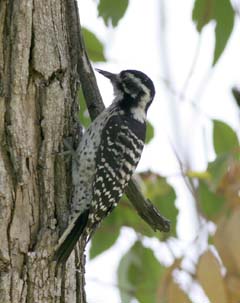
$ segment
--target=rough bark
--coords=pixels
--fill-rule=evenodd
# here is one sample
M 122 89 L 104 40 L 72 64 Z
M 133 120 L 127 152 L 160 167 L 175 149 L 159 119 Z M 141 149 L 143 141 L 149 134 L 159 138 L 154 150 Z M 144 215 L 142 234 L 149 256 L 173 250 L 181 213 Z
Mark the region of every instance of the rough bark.
M 84 269 L 82 250 L 78 250 L 76 257 L 72 254 L 65 268 L 55 268 L 56 264 L 50 258 L 54 246 L 61 232 L 67 224 L 70 192 L 70 164 L 59 154 L 63 149 L 63 137 L 72 136 L 76 139 L 78 133 L 78 125 L 75 118 L 76 114 L 76 93 L 79 82 L 76 75 L 77 57 L 78 50 L 74 43 L 73 26 L 78 27 L 77 18 L 72 19 L 73 12 L 77 9 L 75 0 L 0 0 L 0 168 L 0 301 L 5 303 L 34 302 L 38 303 L 47 302 L 85 302 L 85 296 L 83 290 L 84 279 L 82 273 Z

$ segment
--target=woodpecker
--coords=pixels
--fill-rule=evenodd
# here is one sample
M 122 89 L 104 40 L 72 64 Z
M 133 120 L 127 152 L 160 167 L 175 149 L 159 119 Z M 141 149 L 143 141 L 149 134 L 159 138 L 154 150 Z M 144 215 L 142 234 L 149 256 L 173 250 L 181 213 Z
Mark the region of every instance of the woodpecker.
M 94 120 L 86 131 L 78 147 L 74 152 L 72 169 L 73 191 L 71 217 L 69 225 L 60 239 L 55 251 L 55 259 L 59 262 L 65 262 L 69 256 L 80 236 L 84 236 L 88 241 L 96 229 L 102 221 L 117 205 L 140 159 L 144 145 L 146 133 L 146 116 L 155 94 L 155 89 L 152 80 L 142 72 L 135 70 L 124 70 L 117 74 L 97 69 L 98 72 L 110 80 L 113 86 L 114 93 L 115 97 L 112 104 L 106 109 Z

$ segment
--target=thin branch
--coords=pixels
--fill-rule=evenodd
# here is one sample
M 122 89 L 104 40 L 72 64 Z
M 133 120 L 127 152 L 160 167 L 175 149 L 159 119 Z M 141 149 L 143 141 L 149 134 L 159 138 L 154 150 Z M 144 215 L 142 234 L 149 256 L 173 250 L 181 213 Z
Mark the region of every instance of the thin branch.
M 202 40 L 201 39 L 202 35 L 199 35 L 199 37 L 195 52 L 191 66 L 185 81 L 180 93 L 180 99 L 184 96 L 186 95 L 187 89 L 189 85 L 191 79 L 195 71 L 197 63 L 198 63 L 199 55 L 200 55 L 201 43 Z
M 200 87 L 201 89 L 198 90 L 196 96 L 190 98 L 188 97 L 183 93 L 179 92 L 173 88 L 173 87 L 169 81 L 161 77 L 161 80 L 165 85 L 169 92 L 170 93 L 175 97 L 182 101 L 183 102 L 187 102 L 192 108 L 194 110 L 200 115 L 206 119 L 208 120 L 212 120 L 212 117 L 203 110 L 194 100 L 198 100 L 199 101 L 201 97 L 200 95 L 202 92 L 204 87 L 204 83 L 202 83 Z
M 104 109 L 104 104 L 101 97 L 93 70 L 90 61 L 86 52 L 84 43 L 82 35 L 79 29 L 78 41 L 81 51 L 79 55 L 78 67 L 77 69 L 82 87 L 83 92 L 91 119 L 94 120 Z M 126 194 L 132 204 L 136 209 L 138 213 L 143 219 L 153 230 L 166 231 L 166 232 L 170 230 L 170 221 L 163 217 L 154 205 L 147 199 L 143 195 L 137 185 L 136 181 L 130 180 L 129 185 L 126 190 Z
M 183 180 L 190 193 L 191 193 L 193 198 L 196 203 L 198 219 L 199 224 L 200 226 L 200 215 L 199 215 L 201 212 L 199 208 L 199 203 L 198 194 L 196 188 L 192 179 L 188 177 L 185 173 L 184 165 L 180 157 L 172 144 L 172 146 L 171 144 L 174 153 L 179 165 L 180 171 L 181 171 Z
M 184 165 L 180 158 L 180 157 L 177 152 L 173 144 L 171 144 L 172 149 L 179 165 L 179 166 L 181 173 L 183 179 L 186 186 L 192 195 L 195 200 L 195 195 L 194 191 L 192 187 L 192 185 L 189 181 L 189 179 L 185 173 L 185 170 Z
M 167 232 L 170 230 L 170 221 L 161 215 L 156 207 L 152 204 L 150 200 L 145 198 L 142 193 L 137 182 L 133 177 L 130 181 L 128 186 L 125 192 L 129 200 L 135 208 L 142 219 L 155 231 L 157 230 Z

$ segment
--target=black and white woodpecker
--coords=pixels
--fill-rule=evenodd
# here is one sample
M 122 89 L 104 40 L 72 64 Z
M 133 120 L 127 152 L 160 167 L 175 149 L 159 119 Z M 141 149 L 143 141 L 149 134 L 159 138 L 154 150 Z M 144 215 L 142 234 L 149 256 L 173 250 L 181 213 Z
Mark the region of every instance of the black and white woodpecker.
M 93 233 L 101 222 L 117 205 L 124 192 L 127 185 L 139 162 L 144 145 L 146 133 L 146 117 L 148 109 L 155 95 L 155 89 L 153 83 L 150 78 L 140 71 L 134 70 L 125 70 L 116 75 L 112 73 L 98 69 L 97 71 L 110 80 L 113 86 L 115 97 L 112 104 L 99 115 L 92 123 L 85 133 L 73 157 L 72 178 L 74 188 L 72 202 L 72 213 L 69 225 L 60 239 L 55 251 L 55 259 L 59 262 L 65 262 L 69 256 L 78 240 L 81 235 L 89 240 Z

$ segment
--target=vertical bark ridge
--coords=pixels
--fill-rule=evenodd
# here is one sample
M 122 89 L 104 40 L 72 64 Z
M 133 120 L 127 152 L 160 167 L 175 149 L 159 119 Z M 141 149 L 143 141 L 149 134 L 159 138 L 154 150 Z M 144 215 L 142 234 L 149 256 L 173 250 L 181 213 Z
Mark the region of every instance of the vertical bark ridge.
M 9 0 L 0 2 L 0 160 L 0 297 L 0 301 L 5 303 L 34 302 L 38 303 L 47 302 L 79 302 L 77 298 L 77 283 L 75 259 L 72 255 L 66 267 L 56 271 L 55 264 L 49 258 L 59 235 L 59 226 L 63 228 L 67 223 L 71 189 L 70 166 L 58 153 L 63 150 L 63 137 L 73 135 L 75 139 L 79 132 L 75 117 L 78 108 L 76 99 L 79 82 L 74 71 L 71 57 L 73 44 L 69 45 L 70 37 L 70 30 L 66 18 L 69 3 L 76 1 L 52 0 L 23 0 L 19 1 Z

